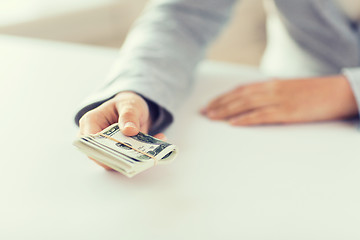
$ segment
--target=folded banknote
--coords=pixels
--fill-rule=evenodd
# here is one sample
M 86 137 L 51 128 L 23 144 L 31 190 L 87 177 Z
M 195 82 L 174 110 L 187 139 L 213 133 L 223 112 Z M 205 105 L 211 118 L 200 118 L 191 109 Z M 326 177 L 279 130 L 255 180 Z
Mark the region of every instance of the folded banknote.
M 99 133 L 82 136 L 75 140 L 74 144 L 77 148 L 88 156 L 129 177 L 131 177 L 149 168 L 158 164 L 170 163 L 176 156 L 179 149 L 174 145 L 140 132 L 137 135 L 129 137 L 122 134 L 118 125 L 119 124 L 113 124 Z

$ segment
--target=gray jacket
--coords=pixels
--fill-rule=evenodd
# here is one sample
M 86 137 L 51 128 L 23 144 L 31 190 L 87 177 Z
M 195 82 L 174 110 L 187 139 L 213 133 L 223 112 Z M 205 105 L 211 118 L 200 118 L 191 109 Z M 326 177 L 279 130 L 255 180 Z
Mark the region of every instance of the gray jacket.
M 153 114 L 154 122 L 151 133 L 155 133 L 161 130 L 172 122 L 173 114 L 188 92 L 192 84 L 194 72 L 198 63 L 203 59 L 208 45 L 214 40 L 230 17 L 235 0 L 157 0 L 150 3 L 142 15 L 135 24 L 121 50 L 117 61 L 103 88 L 88 98 L 81 107 L 75 118 L 76 124 L 83 114 L 101 104 L 121 91 L 135 91 L 147 99 Z M 318 75 L 328 75 L 344 73 L 350 82 L 360 110 L 360 26 L 345 16 L 335 4 L 333 0 L 274 0 L 280 13 L 287 30 L 297 44 L 325 67 L 319 71 Z

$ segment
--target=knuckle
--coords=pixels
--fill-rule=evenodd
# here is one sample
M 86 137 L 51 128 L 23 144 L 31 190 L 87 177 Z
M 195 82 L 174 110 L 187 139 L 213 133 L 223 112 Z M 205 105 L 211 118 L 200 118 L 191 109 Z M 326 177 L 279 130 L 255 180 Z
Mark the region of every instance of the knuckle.
M 134 109 L 132 108 L 123 108 L 123 110 L 121 112 L 121 117 L 124 118 L 128 119 L 132 119 L 136 117 L 136 113 Z
M 132 99 L 121 99 L 117 101 L 116 102 L 116 106 L 121 109 L 125 109 L 127 110 L 133 106 L 135 101 Z
M 88 121 L 90 121 L 95 118 L 95 114 L 96 115 L 94 111 L 90 111 L 86 113 L 80 118 L 79 123 L 79 124 L 83 124 Z
M 254 100 L 253 98 L 244 98 L 242 102 L 243 105 L 247 106 L 251 106 L 253 104 Z
M 146 102 L 145 101 L 142 97 L 138 96 L 132 96 L 130 97 L 119 99 L 116 101 L 116 105 L 117 109 L 121 109 L 122 112 L 133 111 L 135 110 L 133 109 L 140 109 L 145 107 L 143 106 L 147 106 Z

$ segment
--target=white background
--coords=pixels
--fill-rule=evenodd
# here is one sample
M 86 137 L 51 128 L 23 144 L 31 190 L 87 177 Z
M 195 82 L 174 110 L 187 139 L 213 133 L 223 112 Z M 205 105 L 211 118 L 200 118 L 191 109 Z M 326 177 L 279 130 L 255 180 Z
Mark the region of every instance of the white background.
M 0 40 L 0 110 L 1 114 L 0 207 L 0 239 L 10 240 L 15 239 L 128 239 L 257 239 L 261 240 L 278 239 L 360 239 L 360 195 L 359 191 L 360 175 L 360 135 L 353 123 L 341 122 L 245 128 L 233 128 L 225 123 L 209 121 L 198 114 L 198 110 L 211 98 L 236 85 L 262 79 L 255 69 L 233 65 L 214 63 L 204 63 L 199 74 L 199 79 L 189 99 L 179 111 L 174 125 L 166 132 L 170 141 L 180 147 L 180 155 L 171 165 L 155 167 L 131 179 L 114 172 L 106 172 L 88 159 L 71 145 L 77 130 L 73 122 L 76 105 L 98 85 L 105 76 L 112 62 L 116 57 L 116 51 L 104 49 L 13 38 L 2 36 Z

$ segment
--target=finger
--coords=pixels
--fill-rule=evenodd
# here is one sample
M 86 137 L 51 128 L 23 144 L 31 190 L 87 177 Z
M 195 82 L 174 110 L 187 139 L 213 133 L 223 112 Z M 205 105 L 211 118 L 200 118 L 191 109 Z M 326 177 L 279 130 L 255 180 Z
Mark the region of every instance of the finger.
M 279 85 L 280 81 L 278 80 L 272 80 L 270 81 L 269 81 L 254 83 L 238 87 L 235 89 L 222 95 L 211 102 L 208 105 L 202 112 L 204 113 L 221 108 L 222 108 L 231 102 L 236 101 L 236 99 L 246 99 L 255 94 L 260 95 L 276 96 L 277 94 L 276 93 L 278 90 Z
M 154 137 L 164 141 L 168 140 L 167 139 L 166 135 L 162 133 L 157 133 L 159 134 L 154 135 Z
M 114 108 L 114 104 L 110 101 L 104 103 L 98 107 L 84 114 L 80 120 L 79 121 L 79 125 L 80 129 L 79 131 L 80 135 L 93 134 L 99 132 L 114 123 L 117 122 L 118 118 L 118 114 L 116 109 Z
M 216 98 L 209 103 L 202 111 L 205 114 L 210 111 L 219 108 L 224 105 L 225 105 L 229 102 L 233 101 L 238 98 L 240 93 L 240 89 L 239 88 L 232 91 L 226 93 Z
M 123 134 L 129 136 L 133 136 L 139 133 L 140 129 L 140 117 L 141 113 L 140 112 L 137 108 L 129 106 L 124 106 L 126 107 L 121 107 L 119 111 L 119 126 Z
M 150 125 L 149 121 L 145 121 L 145 123 L 140 123 L 140 132 L 147 134 L 148 134 L 149 129 L 149 125 Z
M 284 114 L 275 107 L 264 107 L 239 116 L 234 117 L 228 120 L 231 125 L 238 126 L 247 126 L 256 125 L 269 124 L 273 124 L 284 123 Z
M 94 134 L 101 131 L 104 128 L 99 124 L 98 123 L 98 119 L 96 116 L 96 111 L 92 111 L 94 112 L 89 112 L 82 117 L 79 122 L 79 126 L 80 128 L 79 133 L 80 137 L 81 135 Z M 106 170 L 113 170 L 113 169 L 94 159 L 90 157 L 88 157 L 92 160 L 97 164 L 104 168 Z
M 268 89 L 267 85 L 269 85 L 269 82 L 261 82 L 259 83 L 254 83 L 238 87 L 224 94 L 223 94 L 209 103 L 206 108 L 207 111 L 216 109 L 217 108 L 221 108 L 222 106 L 239 98 L 252 95 L 256 93 L 262 93 L 267 89 Z
M 102 130 L 102 124 L 99 124 L 99 120 L 97 116 L 96 117 L 96 112 L 91 112 L 91 111 L 82 116 L 82 117 L 79 121 L 79 134 L 81 135 L 94 134 Z
M 216 120 L 225 119 L 245 113 L 268 105 L 273 104 L 274 101 L 267 96 L 269 95 L 264 94 L 260 95 L 256 94 L 256 95 L 249 96 L 244 98 L 235 99 L 234 101 L 228 103 L 220 108 L 215 109 L 208 112 L 207 115 L 210 118 Z

